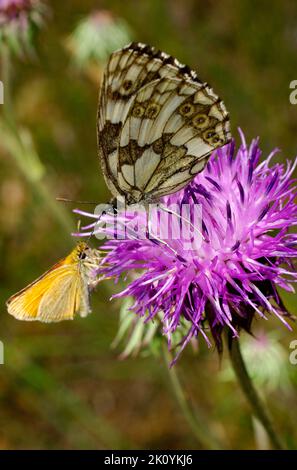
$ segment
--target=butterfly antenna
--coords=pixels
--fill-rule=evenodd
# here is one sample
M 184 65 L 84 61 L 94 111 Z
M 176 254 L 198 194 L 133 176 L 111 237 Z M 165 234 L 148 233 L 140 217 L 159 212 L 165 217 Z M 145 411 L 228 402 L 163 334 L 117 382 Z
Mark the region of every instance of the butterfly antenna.
M 150 238 L 167 247 L 166 248 L 170 251 L 179 259 L 184 262 L 186 261 L 180 256 L 176 250 L 172 247 L 164 240 L 154 235 Z M 100 222 L 102 216 L 107 214 L 114 215 L 116 209 L 114 206 L 112 211 L 103 211 L 99 216 L 95 223 L 93 228 L 86 241 L 87 245 L 93 235 L 97 227 Z M 125 225 L 124 221 L 118 220 L 117 222 L 124 226 L 126 231 L 130 235 L 133 240 L 139 241 L 136 231 L 126 226 Z M 203 236 L 199 230 L 195 227 L 186 219 L 181 216 L 177 213 L 166 208 L 164 208 L 165 211 L 178 216 L 193 226 L 194 229 L 199 232 L 200 235 Z M 150 224 L 149 227 L 148 233 L 154 233 L 150 229 Z M 152 222 L 149 219 L 149 224 Z
M 75 203 L 80 204 L 90 204 L 97 205 L 98 203 L 99 202 L 91 201 L 86 201 L 74 200 L 66 198 L 60 197 L 56 197 L 56 200 L 59 202 Z
M 161 244 L 165 246 L 179 259 L 181 259 L 181 258 L 177 251 L 172 247 L 165 241 L 154 235 L 152 238 Z M 129 233 L 129 234 L 133 240 L 139 241 L 140 239 L 137 237 L 137 232 L 129 227 L 126 226 L 124 222 L 125 221 L 118 220 L 119 223 L 123 225 L 127 233 Z M 148 233 L 152 233 L 150 229 L 149 228 Z M 132 236 L 135 234 L 136 236 Z M 184 260 L 182 259 L 182 261 L 186 261 Z M 149 223 L 150 225 L 150 220 Z

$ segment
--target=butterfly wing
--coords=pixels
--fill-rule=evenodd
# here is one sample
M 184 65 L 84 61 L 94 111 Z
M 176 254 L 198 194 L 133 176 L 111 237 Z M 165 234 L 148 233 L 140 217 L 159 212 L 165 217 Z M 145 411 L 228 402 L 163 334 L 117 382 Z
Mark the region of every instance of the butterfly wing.
M 111 55 L 105 71 L 103 82 L 101 88 L 98 111 L 98 130 L 100 134 L 107 122 L 114 124 L 122 122 L 129 109 L 129 100 L 141 87 L 155 80 L 163 77 L 182 78 L 187 78 L 199 81 L 195 72 L 190 70 L 187 66 L 180 64 L 177 60 L 165 53 L 158 51 L 154 48 L 140 43 L 133 43 L 128 46 L 115 52 Z
M 113 195 L 125 195 L 128 203 L 153 200 L 163 195 L 172 193 L 185 186 L 204 166 L 208 157 L 214 149 L 227 143 L 231 139 L 228 114 L 223 103 L 208 85 L 200 81 L 196 73 L 170 56 L 143 44 L 133 44 L 112 54 L 104 77 L 98 109 L 98 144 L 103 173 Z
M 109 158 L 114 159 L 111 167 L 117 176 L 116 183 L 120 193 L 125 195 L 128 202 L 148 201 L 153 200 L 181 189 L 199 172 L 203 169 L 210 154 L 217 148 L 227 143 L 230 139 L 228 114 L 222 102 L 207 85 L 184 80 L 163 78 L 150 83 L 139 89 L 132 100 L 121 130 L 118 147 Z
M 100 94 L 98 110 L 97 128 L 98 134 L 98 149 L 102 169 L 107 185 L 114 196 L 125 193 L 118 184 L 117 177 L 117 150 L 123 125 L 133 101 L 133 96 L 140 88 L 153 81 L 163 78 L 186 79 L 201 83 L 196 73 L 173 57 L 152 47 L 139 43 L 133 43 L 128 46 L 115 52 L 111 56 L 106 68 Z
M 52 284 L 43 296 L 39 304 L 37 315 L 35 319 L 44 322 L 58 322 L 64 320 L 71 320 L 80 309 L 81 297 L 82 294 L 81 289 L 80 275 L 77 266 L 71 266 L 64 272 L 59 274 Z
M 8 312 L 17 319 L 30 321 L 37 320 L 44 322 L 56 322 L 69 319 L 73 319 L 76 313 L 85 316 L 90 312 L 88 296 L 87 277 L 81 272 L 81 266 L 79 262 L 67 263 L 68 257 L 67 257 L 34 282 L 10 298 L 7 303 Z

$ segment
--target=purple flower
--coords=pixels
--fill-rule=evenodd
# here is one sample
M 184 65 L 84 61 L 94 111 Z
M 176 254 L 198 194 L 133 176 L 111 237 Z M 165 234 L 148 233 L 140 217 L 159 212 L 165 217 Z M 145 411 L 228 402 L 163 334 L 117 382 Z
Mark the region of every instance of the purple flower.
M 100 248 L 107 251 L 97 272 L 100 279 L 113 277 L 117 280 L 123 273 L 133 275 L 126 289 L 114 297 L 132 296 L 135 304 L 130 308 L 147 322 L 161 316 L 163 332 L 168 337 L 169 345 L 173 334 L 181 324 L 187 324 L 187 332 L 182 341 L 179 354 L 193 337 L 203 336 L 207 343 L 211 344 L 208 336 L 212 335 L 219 350 L 222 350 L 222 329 L 227 328 L 233 337 L 238 337 L 241 327 L 249 332 L 254 315 L 267 320 L 267 314 L 274 314 L 290 329 L 286 320 L 291 317 L 285 308 L 277 291 L 277 286 L 294 293 L 293 285 L 297 277 L 292 261 L 297 255 L 297 235 L 288 232 L 297 222 L 296 187 L 292 174 L 297 162 L 270 165 L 276 149 L 263 162 L 259 163 L 261 152 L 256 139 L 248 147 L 242 134 L 242 144 L 236 152 L 234 142 L 214 152 L 206 167 L 184 190 L 163 199 L 163 205 L 201 205 L 203 239 L 189 248 L 189 241 L 181 237 L 169 237 L 165 240 L 137 237 L 136 231 L 131 238 L 109 240 Z M 166 214 L 172 223 L 171 234 L 178 224 L 172 224 L 178 220 L 174 214 Z M 133 214 L 129 214 L 124 219 L 126 227 Z
M 0 0 L 0 46 L 3 44 L 8 44 L 11 49 L 20 54 L 21 50 L 30 46 L 31 38 L 33 32 L 42 22 L 42 15 L 44 12 L 44 7 L 39 0 Z
M 35 2 L 31 0 L 0 0 L 0 25 L 3 26 L 10 23 L 17 22 L 24 25 L 27 21 L 30 13 Z

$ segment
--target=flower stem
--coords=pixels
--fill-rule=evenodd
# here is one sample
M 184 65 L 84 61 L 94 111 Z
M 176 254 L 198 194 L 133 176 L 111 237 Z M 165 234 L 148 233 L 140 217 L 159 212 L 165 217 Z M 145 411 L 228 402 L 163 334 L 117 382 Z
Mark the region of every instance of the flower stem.
M 209 431 L 209 426 L 202 417 L 198 415 L 198 411 L 193 409 L 186 396 L 175 366 L 174 367 L 170 367 L 172 360 L 171 354 L 169 352 L 166 344 L 164 342 L 163 347 L 163 356 L 166 364 L 166 368 L 168 372 L 174 394 L 184 417 L 192 430 L 195 437 L 201 447 L 205 447 L 207 449 L 214 450 L 223 449 L 217 438 Z
M 241 353 L 239 342 L 237 339 L 233 340 L 227 336 L 229 354 L 232 365 L 239 384 L 255 415 L 261 423 L 266 431 L 271 441 L 273 448 L 278 450 L 285 449 L 275 430 L 267 409 L 257 392 L 250 377 Z

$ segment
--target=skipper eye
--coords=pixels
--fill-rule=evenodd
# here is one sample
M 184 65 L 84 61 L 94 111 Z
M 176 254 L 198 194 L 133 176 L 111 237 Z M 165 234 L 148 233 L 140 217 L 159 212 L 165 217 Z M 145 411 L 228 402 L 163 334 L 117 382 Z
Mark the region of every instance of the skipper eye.
M 84 251 L 79 254 L 79 259 L 85 259 L 87 256 L 86 252 Z

